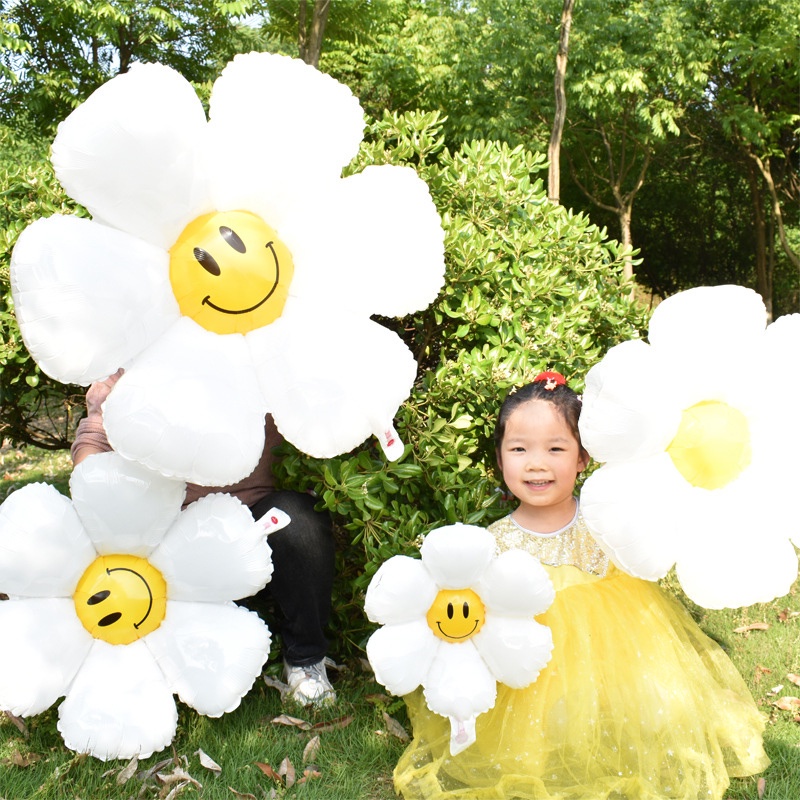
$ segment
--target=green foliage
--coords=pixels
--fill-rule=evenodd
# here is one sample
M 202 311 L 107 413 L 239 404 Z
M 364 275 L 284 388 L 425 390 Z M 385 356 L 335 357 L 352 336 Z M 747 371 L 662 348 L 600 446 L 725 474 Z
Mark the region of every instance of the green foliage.
M 403 320 L 383 321 L 401 333 L 420 364 L 419 378 L 409 399 L 398 412 L 397 427 L 407 447 L 401 460 L 389 464 L 370 441 L 349 455 L 325 460 L 311 459 L 285 444 L 278 477 L 286 486 L 317 491 L 321 506 L 330 511 L 340 532 L 339 575 L 335 604 L 338 631 L 347 631 L 349 645 L 361 646 L 365 635 L 361 594 L 380 563 L 396 553 L 412 553 L 420 536 L 441 525 L 457 522 L 484 525 L 505 513 L 491 442 L 495 413 L 509 388 L 527 381 L 544 368 L 559 369 L 579 391 L 586 371 L 614 343 L 639 335 L 645 324 L 643 312 L 628 299 L 628 287 L 621 282 L 621 250 L 586 219 L 548 202 L 539 174 L 544 166 L 543 158 L 518 147 L 480 141 L 463 145 L 456 153 L 442 148 L 441 121 L 437 114 L 413 113 L 401 116 L 387 114 L 372 127 L 353 169 L 376 163 L 413 164 L 429 186 L 446 230 L 447 278 L 439 298 L 427 310 Z
M 7 438 L 14 442 L 34 444 L 49 449 L 69 447 L 77 414 L 82 406 L 83 391 L 78 387 L 61 385 L 40 372 L 27 352 L 14 317 L 9 275 L 11 252 L 21 232 L 35 219 L 58 213 L 86 214 L 67 198 L 57 181 L 47 158 L 47 146 L 41 141 L 19 141 L 13 131 L 0 124 L 0 199 L 0 334 L 0 440 Z
M 38 133 L 51 133 L 56 124 L 106 80 L 117 73 L 124 72 L 136 61 L 164 63 L 176 69 L 190 81 L 201 83 L 211 80 L 232 54 L 249 48 L 254 42 L 253 31 L 240 21 L 243 16 L 263 11 L 264 4 L 258 0 L 227 2 L 223 0 L 87 0 L 4 0 L 0 14 L 0 66 L 13 80 L 0 81 L 0 120 L 19 128 L 25 123 Z

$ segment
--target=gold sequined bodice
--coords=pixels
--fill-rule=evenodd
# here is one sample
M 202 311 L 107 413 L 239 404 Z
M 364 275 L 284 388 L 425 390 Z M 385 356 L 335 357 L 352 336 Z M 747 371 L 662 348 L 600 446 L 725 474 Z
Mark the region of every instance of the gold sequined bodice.
M 488 530 L 495 536 L 498 554 L 513 549 L 521 549 L 537 557 L 542 563 L 554 566 L 572 565 L 588 573 L 600 576 L 604 576 L 608 570 L 609 560 L 590 533 L 578 509 L 572 521 L 561 530 L 546 534 L 530 531 L 517 524 L 510 514 L 489 526 Z

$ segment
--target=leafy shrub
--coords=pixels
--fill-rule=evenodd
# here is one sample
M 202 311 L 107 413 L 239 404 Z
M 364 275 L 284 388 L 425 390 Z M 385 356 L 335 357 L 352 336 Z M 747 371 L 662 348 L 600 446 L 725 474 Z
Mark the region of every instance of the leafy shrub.
M 622 248 L 586 219 L 548 201 L 539 174 L 545 170 L 544 157 L 499 143 L 479 141 L 465 144 L 454 154 L 443 148 L 439 115 L 416 112 L 400 116 L 388 114 L 374 124 L 351 171 L 376 163 L 413 164 L 429 186 L 446 230 L 447 281 L 436 302 L 423 312 L 402 320 L 380 320 L 400 332 L 421 366 L 411 396 L 398 413 L 397 428 L 407 447 L 400 461 L 388 464 L 374 443 L 368 442 L 351 454 L 331 459 L 313 459 L 284 444 L 277 477 L 287 486 L 317 492 L 322 506 L 332 514 L 339 537 L 339 569 L 334 601 L 335 625 L 341 647 L 361 647 L 370 629 L 363 615 L 363 591 L 379 565 L 394 554 L 413 552 L 421 535 L 440 525 L 458 522 L 485 525 L 509 511 L 501 493 L 491 439 L 497 409 L 509 388 L 528 381 L 543 369 L 559 369 L 579 392 L 586 372 L 614 343 L 640 335 L 645 326 L 644 311 L 630 300 L 630 287 L 622 282 Z

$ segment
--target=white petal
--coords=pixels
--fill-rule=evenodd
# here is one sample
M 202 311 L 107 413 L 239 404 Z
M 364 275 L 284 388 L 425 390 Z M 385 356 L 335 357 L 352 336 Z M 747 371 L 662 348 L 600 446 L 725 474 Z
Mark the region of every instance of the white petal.
M 462 720 L 467 720 L 492 708 L 496 698 L 496 682 L 477 650 L 471 642 L 455 644 L 443 644 L 438 650 L 424 684 L 424 694 L 428 707 L 437 714 Z
M 70 491 L 75 508 L 98 553 L 104 555 L 123 553 L 146 557 L 159 542 L 180 512 L 185 493 L 185 483 L 167 478 L 113 452 L 94 454 L 76 466 L 70 478 Z
M 541 671 L 550 660 L 553 647 L 552 635 L 549 628 L 531 619 L 509 618 L 495 615 L 491 616 L 487 615 L 487 619 L 481 630 L 472 640 L 496 680 L 513 688 L 522 688 L 535 681 Z
M 177 725 L 177 710 L 169 687 L 142 640 L 129 645 L 112 645 L 96 639 L 92 649 L 59 709 L 58 728 L 67 747 L 79 753 L 87 753 L 101 760 L 138 758 L 143 759 L 164 748 L 172 741 Z
M 675 436 L 681 419 L 682 406 L 674 396 L 671 386 L 674 380 L 665 372 L 662 362 L 648 345 L 638 340 L 632 340 L 611 348 L 601 361 L 591 368 L 587 375 L 579 424 L 582 443 L 592 457 L 601 462 L 617 461 L 637 458 L 663 451 Z
M 263 451 L 265 404 L 257 385 L 244 340 L 240 335 L 222 336 L 206 331 L 187 318 L 181 318 L 157 343 L 139 356 L 116 384 L 104 406 L 104 422 L 111 446 L 124 457 L 137 461 L 165 475 L 208 486 L 222 486 L 234 483 L 251 474 Z
M 691 488 L 677 472 L 666 453 L 658 457 L 635 462 L 603 466 L 588 478 L 581 491 L 581 510 L 586 523 L 601 546 L 622 569 L 634 576 L 653 581 L 664 576 L 673 565 L 683 545 L 690 516 L 686 510 Z
M 82 218 L 57 215 L 36 221 L 22 233 L 13 251 L 11 270 L 11 280 L 16 314 L 26 346 L 42 370 L 59 381 L 86 385 L 109 375 L 158 338 L 178 317 L 178 307 L 168 281 L 168 255 L 165 251 L 126 234 Z
M 318 193 L 303 206 L 303 214 L 287 219 L 279 232 L 293 255 L 295 270 L 291 290 L 292 294 L 301 297 L 323 297 L 334 307 L 356 309 L 368 314 L 398 317 L 423 309 L 435 299 L 444 281 L 444 234 L 439 216 L 425 183 L 410 167 L 385 165 L 368 167 L 362 172 L 332 184 L 327 193 Z M 315 235 L 308 235 L 311 218 Z
M 371 621 L 386 624 L 396 624 L 424 617 L 437 594 L 437 588 L 428 571 L 420 560 L 406 556 L 398 555 L 390 558 L 381 565 L 371 580 L 367 589 L 364 606 L 366 615 Z
M 428 569 L 439 588 L 446 589 L 455 589 L 466 588 L 478 582 L 494 555 L 495 545 L 494 537 L 484 528 L 458 523 L 453 525 L 440 527 L 427 534 L 420 549 L 424 565 Z
M 78 620 L 72 598 L 11 600 L 0 602 L 0 639 L 4 653 L 0 659 L 0 708 L 20 716 L 35 715 L 45 710 L 64 694 L 78 669 L 86 657 L 94 640 Z
M 244 208 L 260 212 L 270 224 L 279 229 L 284 207 L 314 193 L 318 184 L 338 178 L 342 169 L 357 154 L 364 128 L 363 112 L 358 101 L 347 87 L 299 60 L 268 53 L 239 54 L 227 65 L 214 85 L 209 105 L 210 162 L 208 168 L 216 207 L 222 209 Z M 309 236 L 317 235 L 310 227 Z
M 789 540 L 784 521 L 791 516 L 792 500 L 781 496 L 771 484 L 769 472 L 753 468 L 748 470 L 739 480 L 722 489 L 711 492 L 696 490 L 690 494 L 688 509 L 692 525 L 677 559 L 677 575 L 688 596 L 699 605 L 709 608 L 736 607 L 765 602 L 787 594 L 797 575 L 797 556 Z
M 736 354 L 743 349 L 749 349 L 764 331 L 767 320 L 766 310 L 760 296 L 751 289 L 734 285 L 698 287 L 681 292 L 668 298 L 656 307 L 649 325 L 648 339 L 653 347 L 682 361 L 685 367 L 698 364 L 698 373 L 713 365 L 713 359 L 728 358 L 735 364 Z M 672 380 L 680 380 L 681 375 L 671 375 Z
M 260 385 L 279 430 L 287 440 L 304 452 L 315 457 L 328 458 L 347 452 L 360 444 L 372 434 L 381 435 L 389 428 L 400 404 L 408 397 L 415 378 L 417 366 L 410 351 L 395 333 L 369 320 L 331 316 L 329 311 L 325 316 L 296 314 L 288 321 L 286 315 L 268 327 L 247 335 L 256 365 Z M 384 448 L 390 458 L 402 454 L 402 448 Z
M 192 87 L 179 73 L 163 65 L 136 63 L 128 72 L 117 76 L 99 88 L 60 125 L 53 147 L 52 159 L 57 176 L 69 194 L 85 206 L 98 219 L 164 248 L 171 246 L 185 225 L 201 211 L 210 210 L 205 184 L 198 177 L 197 155 L 206 125 L 203 108 Z
M 536 557 L 522 550 L 511 550 L 500 554 L 488 566 L 475 590 L 491 615 L 532 617 L 545 611 L 552 603 L 555 597 L 555 591 L 547 572 Z
M 366 650 L 369 662 L 375 673 L 376 680 L 394 695 L 405 695 L 424 683 L 431 664 L 440 645 L 444 646 L 423 619 L 396 625 L 387 625 L 374 632 L 367 643 Z
M 699 605 L 709 609 L 732 608 L 768 602 L 788 594 L 798 574 L 798 560 L 796 551 L 789 540 L 764 542 L 760 536 L 761 530 L 751 530 L 748 546 L 744 548 L 738 547 L 708 548 L 705 542 L 699 541 L 693 553 L 679 560 L 677 566 L 677 576 L 687 596 Z
M 797 413 L 797 400 L 800 395 L 800 320 L 800 313 L 780 317 L 767 328 L 764 337 L 764 375 L 780 376 L 780 392 L 769 392 L 769 404 L 772 418 L 781 432 L 779 438 L 788 449 L 796 451 L 800 448 L 800 417 Z M 756 384 L 760 384 L 758 371 L 754 377 Z
M 35 597 L 71 597 L 79 578 L 97 554 L 69 500 L 48 484 L 37 483 L 25 486 L 10 495 L 0 507 L 0 591 L 12 596 Z
M 271 552 L 263 528 L 254 522 L 250 510 L 235 497 L 225 494 L 212 494 L 201 498 L 187 507 L 150 557 L 150 561 L 162 574 L 167 583 L 169 599 L 221 602 L 239 599 L 255 593 L 265 586 L 272 574 Z
M 184 603 L 169 601 L 167 614 L 161 626 L 144 640 L 164 674 L 173 692 L 177 693 L 182 701 L 202 714 L 217 717 L 236 708 L 261 672 L 269 654 L 271 638 L 268 628 L 255 613 L 237 606 L 208 603 Z

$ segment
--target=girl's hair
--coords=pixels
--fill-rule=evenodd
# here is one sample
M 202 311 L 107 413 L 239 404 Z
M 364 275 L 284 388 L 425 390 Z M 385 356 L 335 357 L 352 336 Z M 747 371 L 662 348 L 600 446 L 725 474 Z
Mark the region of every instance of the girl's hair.
M 499 412 L 494 431 L 494 442 L 496 451 L 500 451 L 505 433 L 507 421 L 513 411 L 521 405 L 529 401 L 538 400 L 552 403 L 567 424 L 579 445 L 580 452 L 586 454 L 581 442 L 578 424 L 581 408 L 581 398 L 563 382 L 557 382 L 543 377 L 558 373 L 541 373 L 534 381 L 519 388 L 512 389 L 504 400 Z M 559 374 L 558 379 L 564 380 Z

